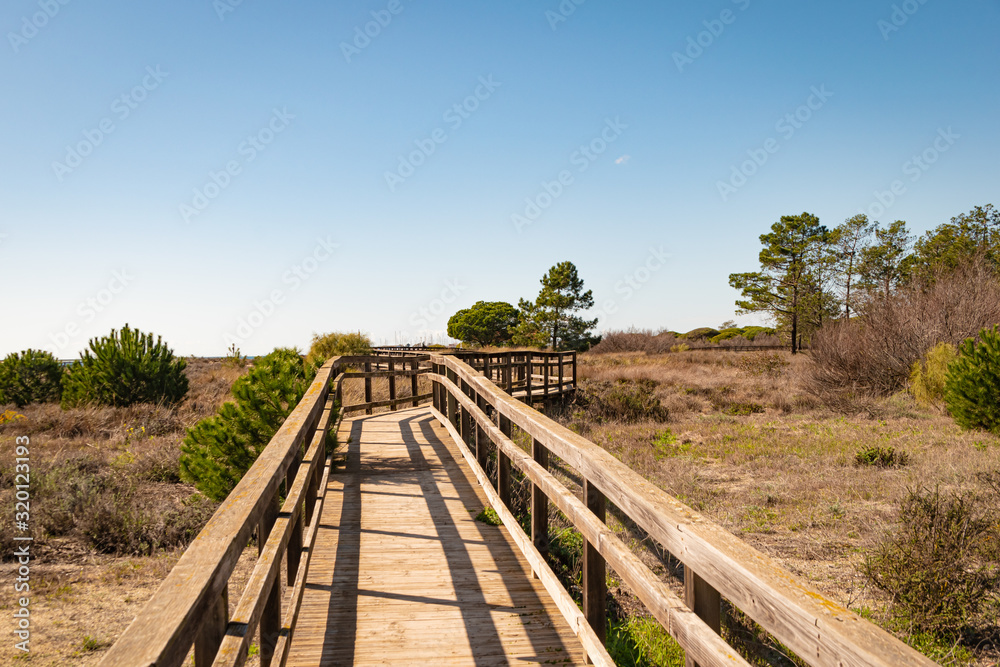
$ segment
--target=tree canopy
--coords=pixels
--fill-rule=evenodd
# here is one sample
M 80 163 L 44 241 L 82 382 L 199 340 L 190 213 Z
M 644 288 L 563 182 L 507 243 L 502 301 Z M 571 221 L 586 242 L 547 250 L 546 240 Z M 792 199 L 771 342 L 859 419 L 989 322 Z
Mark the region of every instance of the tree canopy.
M 518 312 L 511 304 L 504 302 L 490 302 L 480 301 L 469 308 L 458 311 L 449 319 L 447 331 L 448 335 L 465 343 L 470 343 L 481 346 L 501 346 L 509 343 L 518 324 Z
M 549 346 L 554 350 L 586 350 L 598 340 L 593 334 L 598 319 L 588 320 L 576 314 L 592 307 L 594 302 L 591 290 L 583 291 L 584 282 L 579 276 L 576 266 L 572 262 L 566 261 L 551 267 L 541 280 L 542 289 L 533 303 L 522 298 L 519 303 L 520 317 L 513 341 L 518 345 Z
M 793 353 L 798 351 L 800 336 L 799 328 L 811 309 L 824 308 L 823 285 L 815 278 L 815 265 L 811 266 L 808 260 L 830 240 L 830 233 L 817 217 L 807 212 L 796 216 L 784 216 L 771 227 L 772 232 L 759 236 L 763 248 L 759 255 L 760 271 L 730 274 L 729 281 L 731 286 L 741 291 L 741 298 L 736 303 L 740 313 L 767 312 L 780 321 L 786 320 L 791 330 L 791 345 Z

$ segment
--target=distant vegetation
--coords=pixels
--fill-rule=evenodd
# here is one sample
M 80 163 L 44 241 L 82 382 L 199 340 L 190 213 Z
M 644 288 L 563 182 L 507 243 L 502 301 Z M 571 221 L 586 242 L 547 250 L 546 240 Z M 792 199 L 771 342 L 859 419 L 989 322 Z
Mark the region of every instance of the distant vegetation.
M 598 319 L 588 320 L 577 314 L 592 307 L 594 303 L 591 290 L 583 290 L 584 284 L 574 263 L 566 261 L 551 267 L 541 280 L 542 289 L 533 301 L 520 299 L 517 309 L 505 302 L 478 302 L 469 309 L 460 310 L 451 317 L 448 324 L 448 335 L 467 345 L 482 346 L 500 346 L 547 347 L 554 350 L 587 350 L 601 339 L 593 334 Z
M 330 358 L 337 356 L 354 356 L 370 354 L 372 347 L 372 343 L 368 336 L 360 333 L 342 333 L 335 332 L 324 334 L 314 334 L 311 345 L 306 357 L 306 363 L 310 365 L 319 366 Z

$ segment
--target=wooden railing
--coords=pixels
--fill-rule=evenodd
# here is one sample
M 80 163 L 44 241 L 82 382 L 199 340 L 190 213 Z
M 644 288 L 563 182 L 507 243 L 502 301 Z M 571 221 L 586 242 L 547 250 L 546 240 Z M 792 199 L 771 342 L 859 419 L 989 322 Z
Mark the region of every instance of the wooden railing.
M 416 404 L 431 397 L 416 395 L 416 376 L 431 369 L 419 367 L 425 359 L 400 358 L 338 357 L 325 362 L 302 399 L 254 463 L 178 561 L 151 600 L 102 659 L 102 667 L 179 667 L 193 648 L 195 667 L 243 665 L 252 639 L 259 630 L 261 665 L 284 665 L 295 628 L 316 535 L 333 454 L 327 448 L 327 433 L 340 424 L 333 386 L 340 387 L 345 377 L 363 377 L 368 385 L 367 405 L 347 407 L 345 411 L 409 402 Z M 229 614 L 229 580 L 239 559 L 256 533 L 259 557 L 231 618 Z M 413 395 L 384 402 L 371 402 L 370 380 L 376 377 L 389 377 L 391 395 L 398 378 L 411 378 Z M 287 590 L 282 596 L 280 567 L 287 568 Z M 372 364 L 385 365 L 387 370 L 353 371 Z
M 640 476 L 601 448 L 503 392 L 494 382 L 453 356 L 431 354 L 434 414 L 463 446 L 463 453 L 502 521 L 566 617 L 596 664 L 612 664 L 603 646 L 606 617 L 606 565 L 610 565 L 687 653 L 689 665 L 713 666 L 748 664 L 720 637 L 722 597 L 749 616 L 807 663 L 824 667 L 930 665 L 936 664 L 880 629 L 813 590 L 768 558 Z M 583 610 L 578 609 L 547 565 L 543 553 L 547 550 L 549 502 L 561 511 L 585 539 L 583 562 Z M 604 523 L 607 500 L 684 565 L 684 601 L 674 594 Z M 510 510 L 511 466 L 517 467 L 531 483 L 531 535 L 526 535 Z M 550 453 L 576 470 L 582 480 L 582 498 L 577 498 L 547 469 Z M 525 452 L 512 439 L 514 425 L 531 439 L 531 452 Z M 497 459 L 496 487 L 486 474 L 486 462 L 495 451 Z
M 526 402 L 529 395 L 533 401 L 543 402 L 575 392 L 577 383 L 577 355 L 575 351 L 555 352 L 520 350 L 497 352 L 485 352 L 449 348 L 436 353 L 460 359 L 481 374 L 490 379 L 506 393 L 517 396 Z M 377 355 L 393 355 L 408 351 L 422 360 L 430 359 L 426 351 L 432 348 L 407 348 L 397 347 L 378 347 L 373 351 Z

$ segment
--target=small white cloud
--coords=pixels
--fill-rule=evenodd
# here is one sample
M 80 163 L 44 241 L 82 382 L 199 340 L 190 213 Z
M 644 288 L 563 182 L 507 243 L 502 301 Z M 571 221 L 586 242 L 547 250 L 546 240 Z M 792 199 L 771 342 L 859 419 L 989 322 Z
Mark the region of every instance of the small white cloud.
M 627 162 L 631 159 L 631 155 L 623 155 L 615 160 L 615 164 L 617 165 L 621 165 L 626 163 Z

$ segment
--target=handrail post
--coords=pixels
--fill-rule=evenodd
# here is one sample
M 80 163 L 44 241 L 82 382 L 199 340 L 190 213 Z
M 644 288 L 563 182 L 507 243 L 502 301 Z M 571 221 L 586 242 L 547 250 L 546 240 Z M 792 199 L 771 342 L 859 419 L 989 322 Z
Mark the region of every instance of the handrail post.
M 685 562 L 684 569 L 685 603 L 718 635 L 721 631 L 721 598 L 720 593 L 697 575 Z M 685 667 L 698 667 L 698 663 L 686 655 L 685 660 Z
M 606 637 L 606 603 L 607 589 L 605 560 L 591 543 L 585 540 L 583 559 L 583 612 L 595 633 L 603 642 Z M 604 494 L 594 486 L 590 480 L 584 479 L 583 489 L 584 501 L 589 510 L 595 514 L 603 523 L 606 519 L 606 503 Z
M 497 491 L 503 505 L 510 509 L 511 504 L 510 500 L 511 488 L 511 462 L 509 457 L 497 446 Z M 509 439 L 511 439 L 512 431 L 512 425 L 510 420 L 501 414 L 499 416 L 499 427 L 502 433 Z
M 564 390 L 564 353 L 560 353 L 558 360 L 558 373 L 559 377 L 558 392 L 561 396 Z
M 509 395 L 513 395 L 513 353 L 509 351 L 506 355 L 506 393 Z
M 525 356 L 525 361 L 526 361 L 524 369 L 525 373 L 525 390 L 526 388 L 525 401 L 526 405 L 531 407 L 533 403 L 532 394 L 533 357 L 533 352 L 528 352 Z
M 488 380 L 492 380 L 491 375 L 490 356 L 487 352 L 484 356 L 483 367 L 483 374 Z
M 476 434 L 477 432 L 476 447 L 476 459 L 485 474 L 487 470 L 488 456 L 488 448 L 491 443 L 488 433 L 483 429 L 478 427 L 477 422 Z M 478 408 L 485 413 L 488 405 L 484 396 L 477 393 L 476 400 Z
M 577 388 L 577 352 L 573 350 L 571 359 L 572 367 L 572 386 L 574 393 Z
M 214 661 L 226 632 L 228 621 L 228 585 L 223 588 L 221 595 L 211 607 L 203 619 L 194 643 L 194 658 L 196 667 L 210 667 Z
M 370 377 L 364 377 L 364 397 L 365 403 L 370 403 L 373 401 L 372 394 L 372 382 Z M 370 362 L 366 362 L 364 365 L 364 372 L 369 373 L 373 370 Z M 366 408 L 365 414 L 370 415 L 374 413 L 370 406 Z
M 298 569 L 302 550 L 303 528 L 303 521 L 304 515 L 300 514 L 298 518 L 294 519 L 286 551 L 286 560 L 288 581 L 293 583 Z M 303 459 L 302 446 L 308 446 L 312 438 L 305 438 L 304 445 L 297 448 L 294 458 L 286 474 L 285 489 L 286 494 L 291 490 Z
M 281 590 L 280 576 L 273 583 L 263 610 L 259 625 L 260 641 L 260 662 L 263 667 L 269 667 L 281 629 Z M 258 555 L 263 553 L 266 543 L 280 510 L 278 498 L 276 494 L 269 502 L 265 509 L 258 526 Z
M 447 399 L 447 415 L 452 424 L 456 429 L 460 429 L 460 421 L 458 413 L 458 400 L 446 389 L 444 389 Z M 454 383 L 458 382 L 457 374 L 452 369 L 445 367 L 445 376 Z
M 460 406 L 460 431 L 463 441 L 466 445 L 471 445 L 473 441 L 473 421 L 469 412 L 466 408 Z M 460 388 L 463 394 L 469 395 L 470 391 L 468 383 L 463 379 L 460 383 Z
M 531 524 L 532 540 L 535 547 L 543 555 L 547 553 L 549 548 L 548 529 L 548 498 L 540 487 L 533 484 L 531 500 Z M 549 450 L 536 439 L 532 439 L 532 457 L 543 469 L 548 470 L 549 458 Z
M 549 393 L 550 364 L 551 358 L 549 354 L 542 355 L 544 359 L 543 382 L 543 399 L 547 406 L 547 401 Z
M 395 375 L 390 375 L 388 379 L 389 397 L 390 401 L 394 401 L 390 405 L 390 411 L 397 411 L 397 404 L 395 403 L 396 395 L 396 379 Z M 395 372 L 395 361 L 390 357 L 388 364 L 388 370 L 391 374 Z
M 410 362 L 413 375 L 411 377 L 411 394 L 414 398 L 412 402 L 412 407 L 418 407 L 419 402 L 416 398 L 418 396 L 419 384 L 419 376 L 418 374 L 420 361 L 414 360 Z

